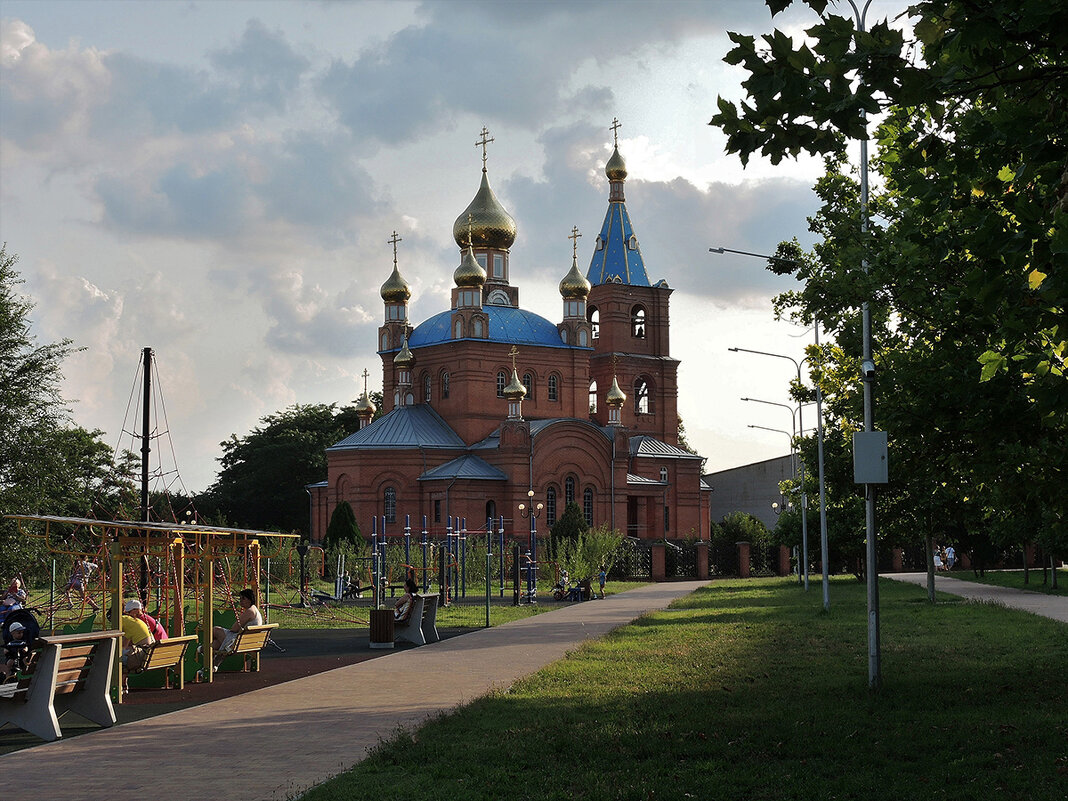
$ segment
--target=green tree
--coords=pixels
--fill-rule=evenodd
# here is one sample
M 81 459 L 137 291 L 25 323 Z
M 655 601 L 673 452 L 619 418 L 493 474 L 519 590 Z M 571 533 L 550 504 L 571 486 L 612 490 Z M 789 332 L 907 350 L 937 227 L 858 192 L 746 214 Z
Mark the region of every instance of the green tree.
M 591 580 L 603 565 L 606 572 L 610 570 L 619 554 L 625 538 L 620 532 L 609 528 L 606 523 L 595 528 L 577 532 L 574 538 L 563 539 L 559 541 L 559 549 L 556 558 L 561 568 L 566 569 L 573 581 Z
M 354 546 L 363 540 L 353 509 L 348 501 L 341 501 L 335 508 L 331 516 L 323 541 L 324 548 L 329 549 L 340 544 L 346 543 Z
M 339 441 L 358 427 L 354 407 L 348 406 L 338 410 L 335 403 L 293 406 L 262 418 L 259 426 L 243 437 L 232 436 L 221 444 L 223 455 L 218 459 L 222 467 L 215 482 L 197 503 L 209 515 L 222 515 L 234 525 L 251 528 L 308 531 L 308 498 L 305 486 L 326 479 L 327 467 L 325 449 Z
M 580 535 L 588 531 L 590 527 L 586 522 L 583 512 L 576 502 L 571 502 L 566 505 L 563 513 L 550 528 L 550 548 L 554 558 L 559 560 L 560 549 L 564 543 L 576 543 Z
M 804 288 L 778 298 L 777 309 L 807 323 L 817 318 L 836 339 L 837 352 L 823 354 L 821 381 L 832 421 L 846 436 L 858 428 L 860 391 L 856 368 L 861 302 L 871 300 L 879 376 L 876 423 L 890 434 L 892 483 L 880 497 L 882 528 L 891 536 L 972 539 L 977 553 L 1006 546 L 1012 537 L 1031 537 L 1050 548 L 1062 548 L 1068 503 L 1062 488 L 1068 475 L 1068 387 L 1064 371 L 1067 331 L 1064 308 L 1068 276 L 1062 268 L 1068 248 L 1068 92 L 1068 57 L 1060 37 L 1068 20 L 1066 3 L 930 0 L 909 8 L 917 20 L 911 39 L 882 21 L 859 34 L 850 20 L 831 15 L 808 30 L 811 45 L 796 45 L 779 30 L 757 40 L 731 33 L 735 46 L 725 59 L 746 69 L 747 100 L 737 105 L 721 99 L 713 122 L 728 134 L 728 149 L 746 159 L 758 151 L 775 161 L 804 152 L 825 154 L 829 171 L 816 188 L 825 205 L 811 225 L 822 238 L 809 258 L 773 263 L 775 271 L 795 274 Z M 865 136 L 865 113 L 884 115 L 875 132 L 874 166 L 882 190 L 871 199 L 876 224 L 862 237 L 855 182 L 842 172 L 846 140 Z M 773 15 L 791 4 L 789 0 L 769 0 Z M 807 0 L 821 15 L 827 2 Z

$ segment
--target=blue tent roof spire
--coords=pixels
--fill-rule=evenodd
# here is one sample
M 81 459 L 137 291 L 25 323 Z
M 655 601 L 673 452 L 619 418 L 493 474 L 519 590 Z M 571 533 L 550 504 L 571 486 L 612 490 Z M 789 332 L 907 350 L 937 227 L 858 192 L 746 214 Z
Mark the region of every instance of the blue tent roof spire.
M 618 120 L 614 120 L 612 128 L 616 143 L 605 169 L 610 184 L 609 205 L 600 233 L 595 241 L 596 247 L 587 275 L 591 284 L 621 283 L 638 286 L 651 286 L 639 246 L 625 205 L 624 184 L 627 174 L 625 162 L 619 152 L 617 133 L 619 126 Z

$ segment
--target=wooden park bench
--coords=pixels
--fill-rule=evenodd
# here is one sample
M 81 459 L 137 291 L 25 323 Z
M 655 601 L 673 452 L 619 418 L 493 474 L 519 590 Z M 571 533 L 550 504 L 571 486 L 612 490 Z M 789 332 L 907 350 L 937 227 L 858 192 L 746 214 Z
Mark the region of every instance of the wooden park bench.
M 414 597 L 411 611 L 407 621 L 401 622 L 397 620 L 394 624 L 394 639 L 398 641 L 405 641 L 420 645 L 430 642 L 435 642 L 440 639 L 436 627 L 436 618 L 439 595 L 418 593 Z
M 166 671 L 165 686 L 169 688 L 171 670 L 176 675 L 176 684 L 178 689 L 184 688 L 184 675 L 183 664 L 187 649 L 198 640 L 196 634 L 187 636 L 175 637 L 157 641 L 146 649 L 146 658 L 144 664 L 135 671 L 130 671 L 131 675 L 144 673 L 148 671 L 161 669 Z
M 249 657 L 258 658 L 259 652 L 266 646 L 272 631 L 277 628 L 279 624 L 265 624 L 263 625 L 245 627 L 237 636 L 231 648 L 224 654 L 218 654 L 214 657 L 216 661 L 220 662 L 227 657 L 237 655 L 243 655 L 243 664 L 242 671 L 246 673 L 249 669 Z M 214 670 L 218 669 L 217 665 L 213 665 Z
M 70 710 L 98 725 L 109 727 L 115 724 L 116 718 L 110 695 L 111 675 L 121 631 L 108 631 L 38 637 L 37 642 L 44 646 L 35 655 L 27 673 L 14 684 L 0 686 L 0 726 L 11 723 L 47 741 L 54 741 L 62 736 L 57 718 Z

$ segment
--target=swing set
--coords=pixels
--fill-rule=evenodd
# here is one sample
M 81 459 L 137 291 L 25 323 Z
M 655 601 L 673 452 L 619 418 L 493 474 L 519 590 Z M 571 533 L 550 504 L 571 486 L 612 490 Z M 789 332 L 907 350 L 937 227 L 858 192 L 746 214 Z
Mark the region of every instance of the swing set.
M 210 666 L 216 595 L 222 595 L 225 604 L 236 613 L 234 574 L 238 573 L 243 585 L 260 594 L 261 538 L 298 539 L 298 535 L 181 523 L 114 521 L 39 515 L 4 515 L 15 522 L 22 535 L 42 540 L 52 557 L 70 556 L 73 560 L 72 572 L 83 569 L 81 580 L 82 598 L 80 613 L 87 605 L 110 610 L 108 615 L 88 617 L 88 627 L 120 629 L 123 606 L 128 590 L 134 590 L 146 608 L 156 608 L 158 618 L 172 636 L 184 636 L 188 627 L 200 636 L 203 665 Z M 112 679 L 116 697 L 121 699 L 124 666 L 117 655 Z M 36 608 L 48 614 L 50 628 L 55 626 L 61 603 L 56 603 L 54 593 L 49 605 Z M 85 561 L 99 564 L 96 581 L 84 570 Z M 209 668 L 199 672 L 205 682 L 212 683 L 213 671 Z M 254 660 L 254 670 L 259 670 L 258 653 Z M 78 548 L 78 541 L 88 544 Z

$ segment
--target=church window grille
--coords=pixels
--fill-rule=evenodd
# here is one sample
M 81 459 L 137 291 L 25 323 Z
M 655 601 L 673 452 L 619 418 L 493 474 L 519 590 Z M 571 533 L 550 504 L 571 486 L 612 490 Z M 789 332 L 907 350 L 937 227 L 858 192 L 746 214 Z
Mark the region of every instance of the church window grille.
M 646 334 L 646 313 L 643 307 L 639 306 L 635 306 L 632 310 L 631 316 L 632 336 L 637 339 L 644 339 Z
M 507 384 L 507 374 L 503 371 L 498 371 L 496 382 L 497 388 L 497 398 L 504 398 L 504 391 Z
M 554 374 L 549 376 L 548 381 L 548 401 L 555 402 L 559 400 L 558 390 L 559 380 L 557 375 Z
M 448 372 L 444 372 L 441 376 L 441 395 L 442 399 L 448 399 L 450 392 L 450 376 Z
M 575 497 L 576 483 L 574 477 L 569 476 L 565 480 L 565 507 L 575 502 Z
M 432 399 L 431 388 L 431 378 L 429 374 L 424 374 L 423 379 L 423 395 L 424 403 L 430 403 Z
M 592 488 L 588 487 L 583 491 L 583 512 L 585 521 L 588 526 L 593 526 L 593 515 L 594 511 L 593 504 L 594 493 Z
M 546 493 L 546 521 L 548 526 L 553 526 L 557 520 L 557 489 L 553 486 L 548 486 Z
M 384 517 L 386 523 L 396 523 L 396 490 L 392 487 L 387 487 L 384 491 Z

